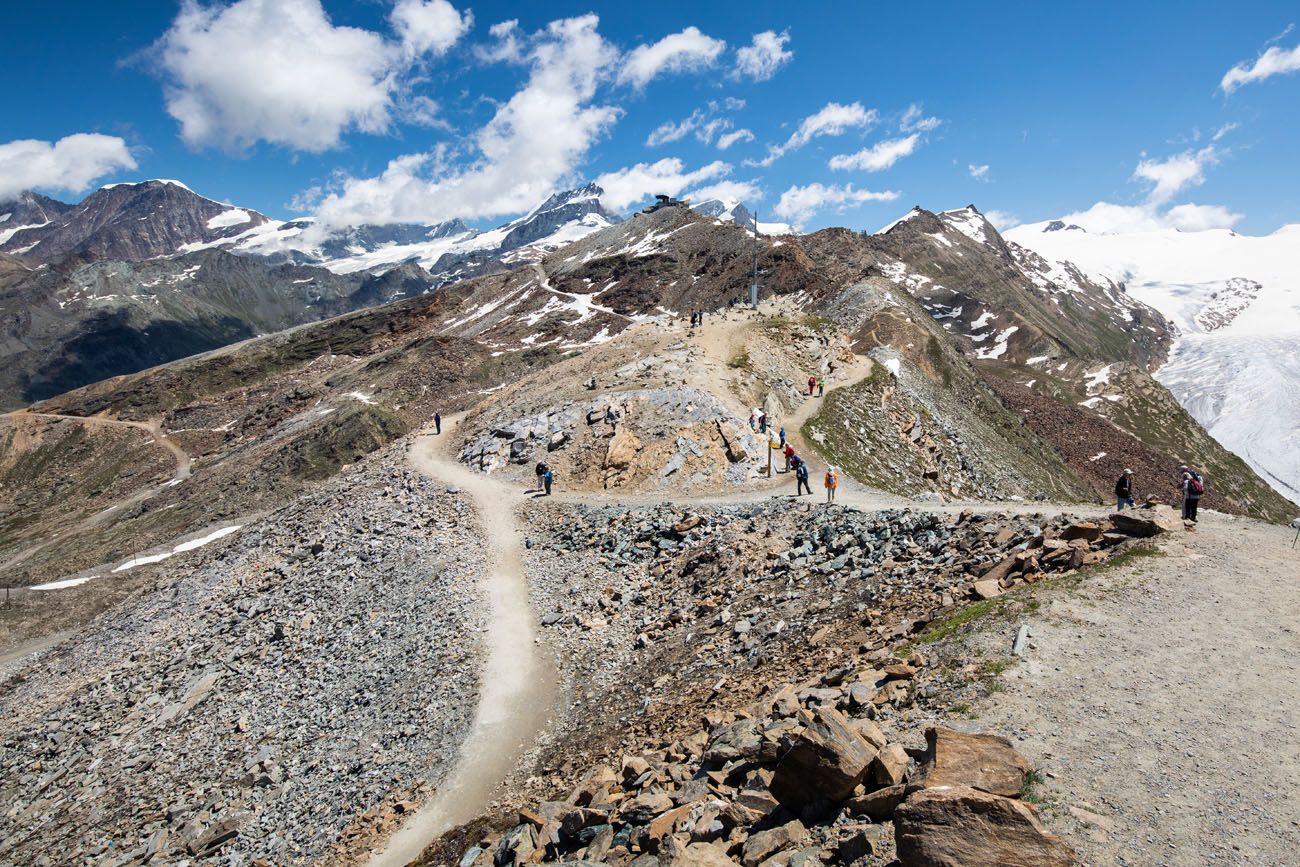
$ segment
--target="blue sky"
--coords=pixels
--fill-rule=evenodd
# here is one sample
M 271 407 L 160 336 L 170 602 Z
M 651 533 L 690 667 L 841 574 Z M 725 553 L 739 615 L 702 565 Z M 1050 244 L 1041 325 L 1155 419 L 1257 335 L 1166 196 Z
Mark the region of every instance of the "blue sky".
M 684 3 L 510 3 L 433 0 L 256 0 L 195 4 L 74 2 L 22 5 L 6 11 L 7 63 L 13 75 L 0 125 L 0 195 L 24 185 L 71 200 L 102 183 L 150 177 L 178 178 L 201 193 L 283 217 L 306 211 L 339 222 L 441 219 L 459 215 L 478 225 L 496 224 L 539 201 L 543 190 L 590 178 L 603 178 L 617 207 L 630 208 L 651 191 L 739 193 L 767 219 L 875 230 L 915 204 L 935 210 L 973 203 L 1007 223 L 1072 215 L 1096 229 L 1226 225 L 1256 235 L 1300 220 L 1300 32 L 1289 29 L 1298 12 L 1294 2 L 1053 4 L 896 4 Z M 674 140 L 667 127 L 693 118 Z

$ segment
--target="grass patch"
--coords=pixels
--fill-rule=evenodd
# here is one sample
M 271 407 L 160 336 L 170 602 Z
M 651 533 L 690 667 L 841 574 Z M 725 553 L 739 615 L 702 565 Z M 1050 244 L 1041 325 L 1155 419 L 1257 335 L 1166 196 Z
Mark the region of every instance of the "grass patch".
M 995 677 L 1000 675 L 1015 665 L 1019 661 L 1013 658 L 1005 658 L 1007 659 L 991 660 L 981 663 L 979 671 L 982 677 Z
M 983 600 L 971 604 L 943 619 L 932 623 L 915 639 L 917 644 L 929 644 L 945 639 L 963 627 L 994 612 L 998 607 L 995 600 Z
M 1038 787 L 1042 785 L 1045 781 L 1044 775 L 1036 769 L 1027 773 L 1022 784 L 1020 795 L 1021 800 L 1029 803 L 1038 804 L 1042 803 L 1044 799 L 1038 791 Z
M 747 351 L 741 351 L 728 362 L 728 366 L 734 369 L 749 371 L 753 369 L 752 361 Z
M 964 717 L 969 718 L 973 717 L 973 711 L 971 705 L 965 702 L 960 702 L 952 705 L 949 709 L 950 713 Z

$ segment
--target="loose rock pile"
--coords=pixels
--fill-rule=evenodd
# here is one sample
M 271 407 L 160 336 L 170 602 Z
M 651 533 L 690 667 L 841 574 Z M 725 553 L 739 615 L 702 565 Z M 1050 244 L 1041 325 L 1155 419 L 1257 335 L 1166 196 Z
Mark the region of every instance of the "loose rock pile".
M 239 864 L 259 857 L 276 864 L 313 862 L 364 830 L 377 811 L 404 809 L 397 792 L 410 797 L 422 779 L 434 779 L 453 757 L 474 710 L 478 670 L 476 583 L 484 564 L 469 503 L 406 469 L 400 449 L 366 462 L 302 500 L 195 554 L 161 563 L 153 591 L 94 623 L 66 649 L 49 655 L 0 688 L 0 714 L 6 721 L 0 757 L 0 864 L 184 862 L 217 858 Z
M 640 867 L 711 867 L 739 863 L 747 867 L 819 867 L 823 864 L 885 864 L 895 852 L 902 867 L 929 865 L 1060 867 L 1076 863 L 1071 849 L 1041 826 L 1031 806 L 1018 800 L 1033 767 L 1004 738 L 931 727 L 924 750 L 909 750 L 889 740 L 878 725 L 862 715 L 850 688 L 822 689 L 785 686 L 743 712 L 706 714 L 700 728 L 655 750 L 594 766 L 565 797 L 520 810 L 514 826 L 480 840 L 460 856 L 459 867 L 503 867 L 542 862 L 602 863 Z M 895 659 L 890 668 L 911 665 Z

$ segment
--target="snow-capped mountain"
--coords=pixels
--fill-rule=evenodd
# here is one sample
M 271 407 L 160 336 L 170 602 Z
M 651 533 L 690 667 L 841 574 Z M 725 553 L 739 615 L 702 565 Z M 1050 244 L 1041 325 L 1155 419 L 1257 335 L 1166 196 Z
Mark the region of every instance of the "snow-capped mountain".
M 1020 226 L 1007 232 L 1008 238 L 1053 260 L 1069 260 L 1090 274 L 1124 282 L 1132 296 L 1159 310 L 1175 324 L 1179 332 L 1168 360 L 1156 375 L 1188 411 L 1222 443 L 1238 454 L 1283 494 L 1300 503 L 1300 225 L 1288 225 L 1267 236 L 1252 237 L 1225 230 L 1186 232 L 1171 229 L 1132 233 L 1094 233 L 1080 226 L 1053 221 Z
M 320 227 L 308 218 L 258 225 L 241 234 L 212 242 L 188 245 L 181 252 L 214 247 L 225 248 L 238 255 L 253 255 L 306 264 L 317 264 L 339 273 L 386 269 L 402 263 L 415 263 L 430 271 L 441 283 L 537 259 L 545 253 L 621 221 L 621 217 L 605 208 L 600 200 L 603 190 L 592 182 L 582 187 L 554 194 L 527 214 L 489 231 L 474 230 L 458 219 L 430 226 L 409 224 L 331 228 Z
M 45 263 L 71 253 L 89 259 L 139 261 L 170 255 L 191 244 L 215 244 L 269 222 L 264 215 L 249 209 L 239 208 L 199 196 L 177 180 L 150 180 L 137 183 L 112 184 L 98 189 L 77 205 L 69 205 L 26 192 L 10 203 L 0 203 L 0 214 L 11 214 L 0 225 L 0 250 Z

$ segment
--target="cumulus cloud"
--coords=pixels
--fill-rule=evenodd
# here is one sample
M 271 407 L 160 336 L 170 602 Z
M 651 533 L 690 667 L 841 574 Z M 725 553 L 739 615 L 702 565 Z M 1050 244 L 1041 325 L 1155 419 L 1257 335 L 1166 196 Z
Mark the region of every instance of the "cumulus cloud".
M 640 163 L 598 176 L 595 181 L 604 191 L 602 202 L 613 209 L 621 210 L 659 193 L 676 196 L 684 189 L 727 175 L 731 170 L 731 165 L 721 161 L 715 161 L 698 169 L 687 171 L 682 160 L 675 158 L 665 158 L 652 163 Z
M 1221 79 L 1220 86 L 1223 92 L 1229 94 L 1245 84 L 1261 81 L 1273 76 L 1300 71 L 1300 43 L 1288 50 L 1274 45 L 1269 47 L 1252 62 L 1242 62 L 1229 69 Z
M 1098 202 L 1086 210 L 1069 214 L 1059 218 L 1068 224 L 1078 225 L 1090 232 L 1102 234 L 1152 231 L 1172 228 L 1187 231 L 1195 231 L 1218 228 L 1231 228 L 1243 217 L 1225 207 L 1216 205 L 1182 204 L 1163 210 L 1150 204 L 1136 205 L 1122 205 L 1105 202 Z
M 408 55 L 418 55 L 430 52 L 437 54 L 445 53 L 472 27 L 473 15 L 468 10 L 462 14 L 447 0 L 398 0 L 390 15 L 390 19 Z
M 597 32 L 597 16 L 589 15 L 556 21 L 520 42 L 520 54 L 529 67 L 528 80 L 471 139 L 478 156 L 468 167 L 450 167 L 443 151 L 405 155 L 392 161 L 381 175 L 371 178 L 344 178 L 339 186 L 320 201 L 316 213 L 322 225 L 407 222 L 435 222 L 455 217 L 471 219 L 519 213 L 538 204 L 563 180 L 572 180 L 573 171 L 596 141 L 609 130 L 621 112 L 614 106 L 592 104 L 599 81 L 610 71 L 619 54 Z
M 107 135 L 82 133 L 67 136 L 55 142 L 36 140 L 16 140 L 0 145 L 0 202 L 10 198 L 26 190 L 36 188 L 64 190 L 75 193 L 83 191 L 96 179 L 115 171 L 137 169 L 137 164 L 123 139 Z
M 724 180 L 716 183 L 690 190 L 686 193 L 686 197 L 693 202 L 697 203 L 716 199 L 726 201 L 737 201 L 751 204 L 762 199 L 763 191 L 756 181 L 740 181 Z
M 1204 182 L 1204 167 L 1219 162 L 1220 152 L 1212 145 L 1195 151 L 1189 150 L 1162 160 L 1144 158 L 1138 163 L 1133 176 L 1136 180 L 1147 182 L 1150 186 L 1148 194 L 1148 202 L 1153 205 L 1165 204 L 1185 189 Z
M 770 30 L 754 34 L 750 45 L 738 49 L 734 68 L 732 74 L 734 78 L 747 78 L 757 81 L 765 81 L 771 79 L 781 67 L 793 58 L 793 52 L 784 48 L 791 38 L 787 30 L 779 34 Z
M 829 161 L 829 167 L 836 170 L 861 170 L 871 172 L 881 171 L 890 167 L 899 160 L 911 154 L 915 149 L 920 139 L 920 134 L 913 134 L 902 138 L 884 140 L 852 154 L 835 155 Z
M 397 42 L 369 30 L 333 25 L 318 0 L 239 0 L 229 5 L 204 6 L 188 0 L 155 48 L 164 83 L 166 110 L 180 123 L 182 139 L 192 146 L 217 146 L 237 151 L 261 141 L 315 153 L 336 147 L 342 134 L 351 130 L 377 134 L 389 129 L 402 87 L 402 78 L 424 54 L 445 52 L 470 27 L 470 13 L 460 14 L 445 0 L 399 0 L 391 15 Z
M 1000 232 L 1004 232 L 1018 225 L 1022 222 L 1016 215 L 1006 211 L 994 209 L 983 213 L 985 217 L 991 225 Z
M 968 174 L 974 179 L 979 181 L 986 182 L 990 180 L 989 176 L 990 168 L 989 164 L 968 164 Z
M 619 81 L 640 89 L 660 74 L 696 70 L 713 65 L 726 47 L 725 41 L 707 36 L 696 27 L 690 26 L 679 32 L 665 37 L 653 43 L 639 46 L 628 53 L 618 77 Z
M 866 109 L 858 101 L 847 105 L 831 102 L 814 114 L 804 118 L 783 145 L 769 145 L 767 155 L 760 161 L 746 161 L 746 165 L 769 166 L 786 153 L 804 146 L 815 138 L 840 135 L 851 129 L 868 129 L 877 122 L 879 115 L 875 109 Z
M 829 208 L 834 208 L 839 211 L 870 201 L 892 201 L 900 197 L 897 191 L 877 192 L 854 188 L 852 184 L 838 185 L 824 185 L 820 183 L 812 183 L 805 186 L 792 186 L 783 192 L 773 211 L 779 217 L 801 224 L 820 211 Z

